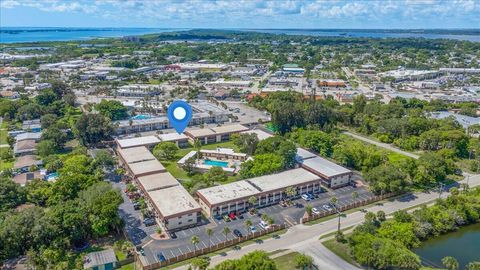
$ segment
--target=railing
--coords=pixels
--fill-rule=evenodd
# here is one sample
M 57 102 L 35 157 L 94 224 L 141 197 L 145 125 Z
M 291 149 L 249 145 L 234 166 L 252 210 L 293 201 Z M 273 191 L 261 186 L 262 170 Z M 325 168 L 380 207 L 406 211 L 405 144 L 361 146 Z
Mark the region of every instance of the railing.
M 281 225 L 274 225 L 269 228 L 268 229 L 252 233 L 246 235 L 241 237 L 237 237 L 226 241 L 203 248 L 174 257 L 165 260 L 165 261 L 152 264 L 148 265 L 142 265 L 141 269 L 146 270 L 151 270 L 156 269 L 195 257 L 206 254 L 226 248 L 240 243 L 249 240 L 277 231 L 287 228 L 286 223 Z M 135 253 L 135 258 L 137 262 L 139 259 L 137 253 Z
M 396 194 L 392 193 L 387 193 L 389 194 L 385 194 L 378 196 L 374 196 L 367 199 L 357 201 L 348 205 L 343 206 L 337 208 L 339 212 L 341 212 L 358 207 L 364 206 L 372 203 L 378 201 L 380 201 L 393 196 Z M 313 214 L 308 217 L 304 217 L 300 219 L 300 223 L 304 223 L 308 222 L 328 216 L 333 215 L 337 213 L 337 210 L 333 209 L 332 210 L 324 212 L 317 214 Z

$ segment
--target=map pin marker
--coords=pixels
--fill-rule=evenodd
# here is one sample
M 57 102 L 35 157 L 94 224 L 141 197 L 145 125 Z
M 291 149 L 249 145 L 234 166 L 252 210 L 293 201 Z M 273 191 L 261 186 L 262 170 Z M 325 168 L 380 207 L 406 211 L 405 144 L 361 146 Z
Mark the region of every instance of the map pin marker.
M 192 111 L 191 107 L 187 102 L 180 100 L 176 100 L 170 104 L 167 110 L 167 115 L 171 125 L 176 131 L 180 134 L 184 131 L 192 117 Z

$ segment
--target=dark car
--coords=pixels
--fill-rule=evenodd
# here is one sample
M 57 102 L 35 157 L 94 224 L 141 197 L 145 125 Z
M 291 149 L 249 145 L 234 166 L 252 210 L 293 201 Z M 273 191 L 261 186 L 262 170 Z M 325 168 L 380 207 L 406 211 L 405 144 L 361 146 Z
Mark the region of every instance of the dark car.
M 161 262 L 167 261 L 166 260 L 166 259 L 163 253 L 161 251 L 160 254 L 159 252 L 157 256 L 159 260 Z
M 155 225 L 156 222 L 155 221 L 153 218 L 148 218 L 143 221 L 143 222 L 145 226 L 150 226 Z
M 141 205 L 140 204 L 139 202 L 136 202 L 133 204 L 134 210 L 139 210 Z
M 170 233 L 170 238 L 172 239 L 176 239 L 177 237 L 175 233 L 173 232 Z
M 236 228 L 233 232 L 234 235 L 238 237 L 242 237 L 243 236 L 241 232 L 237 229 Z

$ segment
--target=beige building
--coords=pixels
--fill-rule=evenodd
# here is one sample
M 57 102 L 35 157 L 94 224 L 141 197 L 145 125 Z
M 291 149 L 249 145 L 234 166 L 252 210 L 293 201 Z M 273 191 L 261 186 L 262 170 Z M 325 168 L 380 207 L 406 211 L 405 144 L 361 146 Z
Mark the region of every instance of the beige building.
M 190 142 L 193 144 L 195 140 L 199 140 L 203 144 L 216 143 L 230 140 L 230 136 L 233 134 L 237 134 L 241 132 L 249 130 L 249 128 L 239 124 L 232 125 L 228 125 L 217 127 L 212 128 L 194 129 L 190 129 L 184 132 L 189 138 Z

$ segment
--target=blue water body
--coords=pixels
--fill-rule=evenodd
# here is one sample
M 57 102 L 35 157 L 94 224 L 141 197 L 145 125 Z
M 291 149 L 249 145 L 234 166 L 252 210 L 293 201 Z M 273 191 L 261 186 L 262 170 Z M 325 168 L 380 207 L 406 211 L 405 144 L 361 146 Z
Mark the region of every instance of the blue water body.
M 148 115 L 137 115 L 132 117 L 129 119 L 134 120 L 140 120 L 149 119 L 153 117 L 149 115 Z
M 413 31 L 411 32 L 390 32 L 386 31 L 384 32 L 372 30 L 373 31 L 364 30 L 360 31 L 342 30 L 343 29 L 323 31 L 320 29 L 249 29 L 248 31 L 277 34 L 300 35 L 316 36 L 335 37 L 354 37 L 377 38 L 415 38 L 438 39 L 447 39 L 467 41 L 480 42 L 480 35 L 454 34 L 452 29 L 452 34 L 444 34 L 425 32 L 420 31 L 418 32 Z
M 228 166 L 228 162 L 212 160 L 206 159 L 205 161 L 204 159 L 204 164 L 207 165 L 214 166 L 223 167 L 227 168 Z
M 188 30 L 186 29 L 160 28 L 64 28 L 58 27 L 58 28 L 24 27 L 0 27 L 0 43 L 14 43 L 27 42 L 50 41 L 70 41 L 87 40 L 95 38 L 101 38 L 118 37 L 138 35 L 176 31 L 183 30 Z

